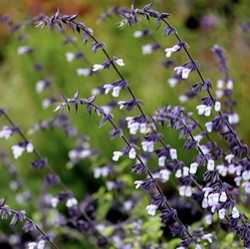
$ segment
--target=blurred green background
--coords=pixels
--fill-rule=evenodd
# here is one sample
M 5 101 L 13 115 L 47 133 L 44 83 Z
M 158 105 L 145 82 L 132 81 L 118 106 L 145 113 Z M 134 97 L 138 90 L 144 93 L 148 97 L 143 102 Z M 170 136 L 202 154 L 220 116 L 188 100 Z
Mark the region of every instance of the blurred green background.
M 96 77 L 85 78 L 76 76 L 76 69 L 89 66 L 82 60 L 76 60 L 70 63 L 65 60 L 65 52 L 77 52 L 72 45 L 62 45 L 64 36 L 55 32 L 48 31 L 47 27 L 42 31 L 29 27 L 20 31 L 28 35 L 27 39 L 21 42 L 17 40 L 18 34 L 9 34 L 7 26 L 0 25 L 0 106 L 12 109 L 8 113 L 16 123 L 27 133 L 36 122 L 53 117 L 53 107 L 43 110 L 41 103 L 42 99 L 48 96 L 47 92 L 37 95 L 35 88 L 36 82 L 45 77 L 33 70 L 34 62 L 42 62 L 48 76 L 52 78 L 54 93 L 59 96 L 61 92 L 68 97 L 72 97 L 76 91 L 80 89 L 80 97 L 91 97 L 91 90 L 101 84 Z M 249 0 L 186 1 L 182 0 L 170 1 L 155 1 L 153 8 L 158 11 L 171 13 L 170 23 L 177 28 L 179 34 L 189 45 L 189 50 L 195 59 L 199 61 L 205 79 L 210 79 L 215 85 L 217 80 L 225 76 L 218 71 L 218 64 L 214 55 L 210 50 L 215 43 L 225 49 L 230 75 L 234 82 L 234 90 L 233 97 L 237 102 L 236 110 L 240 117 L 238 132 L 244 142 L 250 145 L 249 106 L 249 98 L 250 86 L 249 82 L 250 62 L 250 34 L 242 32 L 241 25 L 248 21 L 250 5 Z M 165 53 L 159 50 L 150 55 L 142 55 L 141 50 L 142 45 L 153 42 L 149 36 L 144 39 L 134 39 L 133 34 L 141 26 L 118 28 L 119 17 L 110 17 L 102 23 L 96 22 L 103 11 L 114 5 L 130 7 L 130 1 L 64 0 L 59 1 L 41 0 L 6 1 L 0 0 L 0 15 L 10 14 L 15 24 L 42 12 L 51 17 L 59 7 L 61 14 L 79 14 L 77 19 L 93 29 L 95 36 L 106 44 L 109 55 L 124 59 L 126 66 L 121 68 L 121 72 L 128 81 L 136 96 L 145 103 L 144 107 L 145 113 L 151 114 L 163 104 L 179 105 L 178 96 L 189 89 L 183 84 L 174 88 L 169 87 L 167 80 L 174 74 L 172 69 L 164 70 L 159 64 L 165 60 Z M 110 161 L 114 150 L 120 150 L 124 145 L 119 139 L 111 142 L 107 134 L 112 127 L 108 125 L 98 130 L 100 118 L 93 115 L 89 117 L 83 107 L 76 116 L 74 110 L 70 114 L 73 123 L 83 133 L 90 137 L 91 145 L 100 149 L 103 157 L 98 159 L 99 165 L 94 165 L 88 160 L 83 161 L 76 167 L 70 170 L 66 166 L 68 159 L 68 151 L 74 148 L 76 140 L 67 138 L 63 132 L 59 130 L 46 131 L 28 136 L 40 152 L 47 157 L 54 170 L 58 172 L 63 181 L 79 199 L 95 190 L 88 188 L 89 178 L 93 178 L 91 174 L 92 167 L 99 166 Z M 26 188 L 36 195 L 40 193 L 44 174 L 31 169 L 29 162 L 33 159 L 32 155 L 23 155 L 19 160 L 14 162 L 20 172 L 21 179 L 25 179 Z M 1 169 L 0 186 L 0 197 L 8 197 L 8 203 L 15 208 L 32 208 L 16 202 L 15 197 L 10 189 L 9 184 L 11 178 L 3 164 Z M 177 132 L 167 129 L 161 132 L 166 133 L 166 143 L 178 149 L 179 157 L 188 165 L 193 159 L 195 152 L 189 153 L 182 148 L 184 142 L 179 140 Z M 80 42 L 81 35 L 74 33 L 77 38 L 77 44 L 92 64 L 101 63 L 106 59 L 101 52 L 94 54 L 90 51 L 90 44 L 84 45 Z M 165 48 L 173 46 L 177 41 L 173 37 L 166 38 L 161 36 L 162 27 L 152 34 Z M 7 141 L 1 138 L 0 147 L 6 150 L 12 157 L 10 147 L 21 139 L 16 135 Z M 17 48 L 22 45 L 29 45 L 35 48 L 34 56 L 27 55 L 17 56 Z M 114 72 L 105 71 L 101 73 L 105 83 L 111 83 L 118 79 Z M 180 64 L 186 63 L 188 57 L 183 53 L 173 55 L 173 59 Z M 187 111 L 194 111 L 197 100 L 186 105 Z M 192 75 L 189 81 L 193 84 L 199 81 L 197 75 Z M 147 1 L 135 1 L 137 7 L 142 7 Z M 147 25 L 155 31 L 155 23 L 151 22 Z M 1 119 L 0 128 L 7 123 Z M 68 35 L 72 35 L 72 31 L 66 28 Z M 129 95 L 123 94 L 122 98 L 127 99 Z M 92 180 L 99 186 L 100 181 Z M 219 136 L 214 137 L 219 141 Z M 129 168 L 125 171 L 129 174 Z

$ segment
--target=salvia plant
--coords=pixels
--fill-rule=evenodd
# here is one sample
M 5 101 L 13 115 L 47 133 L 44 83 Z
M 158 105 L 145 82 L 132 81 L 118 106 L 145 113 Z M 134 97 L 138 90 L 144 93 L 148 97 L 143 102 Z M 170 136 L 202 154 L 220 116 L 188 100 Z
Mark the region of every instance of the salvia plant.
M 156 60 L 161 56 L 164 60 L 157 67 L 157 75 L 166 72 L 171 76 L 166 80 L 175 91 L 186 90 L 183 94 L 177 93 L 179 106 L 167 99 L 162 99 L 159 106 L 149 113 L 146 107 L 152 104 L 144 102 L 143 91 L 134 91 L 135 87 L 144 89 L 144 82 L 130 82 L 130 73 L 126 69 L 129 59 L 121 58 L 122 48 L 118 43 L 116 53 L 97 36 L 92 28 L 87 26 L 77 14 L 73 15 L 61 14 L 59 8 L 52 17 L 42 14 L 17 24 L 7 15 L 1 16 L 1 25 L 7 25 L 12 35 L 18 39 L 17 55 L 28 58 L 25 67 L 30 66 L 36 80 L 35 89 L 39 96 L 35 98 L 41 100 L 44 112 L 49 112 L 50 118 L 40 120 L 27 130 L 20 126 L 24 121 L 16 118 L 8 107 L 0 106 L 1 125 L 0 138 L 18 142 L 9 145 L 12 153 L 2 149 L 0 155 L 2 172 L 8 172 L 10 181 L 8 194 L 0 199 L 0 211 L 3 229 L 0 236 L 1 248 L 91 248 L 176 248 L 250 248 L 250 227 L 247 208 L 249 204 L 250 182 L 250 159 L 247 146 L 237 132 L 239 117 L 235 110 L 236 101 L 232 98 L 234 82 L 230 75 L 224 49 L 215 43 L 211 50 L 218 62 L 221 78 L 215 83 L 206 78 L 206 74 L 189 49 L 194 44 L 187 44 L 171 22 L 172 16 L 168 13 L 161 13 L 153 9 L 153 2 L 141 8 L 135 6 L 110 8 L 101 15 L 99 22 L 104 23 L 109 18 L 117 21 L 121 33 L 130 28 L 134 30 L 133 38 L 129 38 L 131 43 L 144 39 L 151 42 L 143 45 L 142 54 Z M 33 48 L 28 34 L 31 29 L 36 33 L 50 32 L 59 37 L 61 44 L 53 43 L 54 47 L 63 46 L 69 51 L 65 53 L 63 63 L 54 67 L 72 70 L 78 77 L 79 85 L 69 82 L 72 96 L 57 87 L 54 81 L 53 72 L 39 58 L 39 46 Z M 51 161 L 32 140 L 47 132 L 53 134 L 59 131 L 64 133 L 63 142 L 72 146 L 68 151 L 60 152 L 56 157 L 61 166 L 55 165 Z M 36 176 L 33 183 L 39 182 L 38 190 L 33 193 L 25 176 L 19 166 L 24 156 L 26 161 L 21 166 L 27 168 L 29 163 Z M 86 189 L 76 191 L 74 180 L 85 185 Z M 154 92 L 155 82 L 151 82 L 151 99 L 158 99 Z M 190 160 L 182 161 L 182 154 L 189 155 Z M 112 150 L 112 155 L 107 156 L 104 148 Z M 179 142 L 172 139 L 173 134 L 178 134 Z M 73 68 L 72 63 L 77 61 L 81 66 Z M 46 145 L 51 143 L 49 135 L 46 139 Z M 65 145 L 60 142 L 55 145 L 60 148 Z M 66 162 L 62 166 L 62 158 L 68 158 Z M 94 143 L 100 139 L 101 147 Z M 142 75 L 149 69 L 145 63 L 145 70 Z M 82 84 L 86 85 L 86 90 L 82 90 Z M 83 133 L 82 128 L 86 125 L 87 129 Z M 99 123 L 87 124 L 94 120 Z M 80 169 L 86 167 L 89 172 Z M 11 140 L 13 135 L 18 140 Z M 15 201 L 10 201 L 13 195 Z

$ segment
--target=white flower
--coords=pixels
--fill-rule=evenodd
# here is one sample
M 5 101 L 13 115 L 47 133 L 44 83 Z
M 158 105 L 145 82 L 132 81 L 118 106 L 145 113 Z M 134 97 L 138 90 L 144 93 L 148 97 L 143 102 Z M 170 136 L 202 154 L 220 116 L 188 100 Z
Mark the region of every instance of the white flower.
M 26 54 L 32 51 L 32 48 L 28 46 L 22 46 L 18 47 L 18 54 L 21 55 Z
M 14 245 L 20 244 L 21 240 L 20 236 L 16 234 L 12 234 L 14 235 L 9 235 L 9 240 L 8 238 L 9 244 L 14 244 L 12 245 L 16 244 Z
M 191 71 L 190 69 L 180 66 L 179 67 L 175 67 L 174 70 L 179 76 L 181 73 L 182 79 L 187 79 Z
M 115 63 L 120 66 L 124 66 L 125 64 L 123 60 L 124 59 L 117 59 L 116 58 Z
M 190 197 L 192 196 L 192 187 L 191 186 L 187 186 L 185 192 L 185 196 Z
M 151 204 L 147 206 L 146 209 L 149 215 L 154 216 L 158 207 L 157 205 Z
M 152 53 L 153 49 L 152 45 L 150 44 L 146 44 L 148 45 L 144 45 L 142 48 L 142 53 L 143 55 L 150 54 Z
M 191 197 L 192 195 L 192 190 L 191 186 L 182 186 L 179 188 L 179 192 L 180 196 L 184 196 Z
M 178 178 L 182 177 L 182 170 L 180 169 L 178 169 L 175 174 L 176 178 Z
M 231 163 L 233 158 L 235 157 L 234 154 L 228 154 L 227 156 L 226 154 L 225 160 L 229 163 Z
M 216 90 L 216 97 L 219 99 L 223 97 L 224 93 L 224 91 L 222 90 Z
M 29 242 L 28 245 L 28 249 L 35 249 L 37 245 L 37 243 L 35 242 Z
M 107 181 L 106 184 L 107 188 L 109 191 L 113 189 L 114 189 L 115 185 L 115 183 L 111 181 Z
M 228 171 L 227 167 L 226 167 L 223 165 L 219 165 L 216 167 L 220 175 L 224 177 L 226 176 Z
M 236 184 L 236 186 L 240 187 L 242 179 L 242 177 L 240 176 L 236 177 L 235 176 L 234 180 Z M 243 182 L 243 184 L 244 184 L 244 183 Z
M 143 182 L 144 181 L 138 180 L 134 182 L 135 186 L 136 189 L 140 188 Z
M 218 213 L 219 219 L 224 219 L 225 217 L 226 211 L 227 210 L 223 208 L 219 210 Z
M 219 198 L 220 202 L 225 202 L 227 200 L 227 196 L 225 192 L 223 191 L 220 196 L 220 200 Z
M 212 243 L 212 239 L 213 235 L 210 233 L 208 234 L 206 234 L 201 237 L 203 240 L 206 240 L 210 243 Z
M 204 209 L 208 208 L 208 200 L 205 196 L 205 198 L 203 198 L 202 202 L 202 206 Z
M 211 114 L 212 107 L 210 106 L 206 106 L 204 112 L 204 116 L 209 117 Z
M 99 224 L 95 226 L 98 232 L 102 233 L 104 230 L 105 232 L 106 226 L 102 224 Z
M 54 198 L 51 198 L 50 202 L 52 207 L 55 207 L 53 208 L 57 207 L 58 203 L 59 203 L 59 199 L 56 197 L 52 197 Z
M 166 56 L 168 59 L 171 55 L 173 51 L 172 52 L 172 48 L 167 48 L 165 49 L 166 55 Z
M 212 132 L 213 123 L 212 122 L 209 122 L 205 123 L 205 125 L 207 129 L 208 132 Z
M 39 80 L 36 84 L 36 90 L 38 94 L 42 93 L 45 88 L 46 85 L 44 80 Z
M 198 115 L 203 115 L 205 111 L 206 105 L 202 105 L 204 104 L 196 106 L 196 110 L 198 110 Z
M 178 98 L 180 102 L 184 103 L 185 102 L 189 100 L 189 98 L 185 95 L 180 95 Z
M 13 152 L 14 158 L 16 159 L 22 155 L 25 150 L 26 149 L 22 146 L 17 145 L 13 145 L 11 148 Z
M 237 208 L 238 207 L 233 207 L 232 212 L 232 217 L 235 218 L 239 218 L 240 214 Z
M 109 93 L 112 88 L 113 90 L 113 85 L 111 84 L 106 84 L 102 87 L 105 89 L 105 94 L 108 94 Z
M 227 89 L 232 90 L 233 88 L 233 81 L 232 80 L 228 80 L 226 86 Z
M 234 114 L 229 114 L 228 117 L 228 122 L 231 124 L 238 124 L 240 119 L 239 120 L 239 115 L 236 113 L 232 113 Z
M 158 164 L 161 168 L 162 167 L 165 165 L 166 156 L 162 156 L 158 158 Z
M 186 68 L 185 67 L 182 71 L 182 79 L 187 79 L 191 71 L 190 69 Z
M 101 93 L 100 89 L 96 88 L 94 88 L 91 90 L 91 94 L 92 96 L 95 95 L 96 96 L 100 94 Z
M 217 87 L 218 89 L 222 89 L 224 86 L 224 80 L 218 80 L 217 83 Z
M 190 174 L 195 174 L 197 171 L 198 163 L 194 162 L 195 163 L 191 163 L 190 166 L 190 172 L 189 170 Z
M 200 244 L 196 244 L 195 247 L 195 249 L 202 249 L 202 248 Z
M 41 240 L 38 242 L 37 249 L 44 249 L 45 247 L 46 240 L 45 242 L 45 240 Z
M 198 142 L 199 144 L 200 142 L 203 138 L 203 136 L 199 134 L 199 135 L 194 136 L 194 140 Z
M 212 216 L 213 215 L 209 214 L 205 216 L 206 223 L 209 225 L 213 224 L 212 223 Z
M 208 205 L 210 206 L 214 206 L 218 204 L 219 202 L 219 193 L 212 193 L 208 195 Z
M 170 78 L 168 81 L 168 85 L 169 83 L 170 87 L 174 87 L 178 82 L 179 81 L 175 78 Z
M 217 100 L 214 106 L 215 111 L 219 112 L 221 108 L 221 103 L 218 101 Z
M 127 202 L 126 200 L 123 204 L 125 210 L 127 211 L 131 210 L 134 204 L 133 201 L 129 200 Z
M 120 160 L 118 159 L 124 154 L 120 151 L 114 151 L 113 154 L 112 160 L 116 161 Z
M 120 93 L 121 87 L 117 86 L 113 88 L 112 96 L 114 97 L 118 97 Z M 105 90 L 105 92 L 106 92 L 106 91 Z
M 211 208 L 211 212 L 214 213 L 215 212 L 218 205 L 219 204 L 214 204 Z
M 129 158 L 131 159 L 135 159 L 136 157 L 136 152 L 135 148 L 131 148 L 129 151 Z
M 210 187 L 206 187 L 201 190 L 204 192 L 204 197 L 208 197 L 208 195 L 213 189 Z
M 11 129 L 7 126 L 4 126 L 2 130 L 0 131 L 0 135 L 1 139 L 3 137 L 6 139 L 8 139 L 13 133 Z
M 176 68 L 175 66 L 174 71 L 176 71 L 176 74 L 179 74 L 177 75 L 181 74 L 184 68 L 185 67 L 179 66 L 177 67 Z
M 26 146 L 26 151 L 30 153 L 32 153 L 34 149 L 33 144 L 29 142 Z
M 67 52 L 65 53 L 66 59 L 68 62 L 72 62 L 75 58 L 75 54 L 71 52 Z
M 250 180 L 250 170 L 245 170 L 242 174 L 243 179 L 247 181 L 248 180 Z
M 250 193 L 250 182 L 248 181 L 249 182 L 245 182 L 242 184 L 242 188 L 243 186 L 245 188 L 245 192 L 248 193 Z M 239 186 L 239 185 L 238 184 L 238 186 Z
M 228 169 L 229 174 L 235 174 L 236 170 L 236 168 L 234 164 L 229 164 Z
M 118 101 L 117 105 L 118 104 L 119 105 L 119 109 L 122 110 L 125 106 L 126 101 Z
M 91 72 L 91 69 L 87 68 L 78 68 L 77 70 L 76 68 L 77 75 L 80 76 L 89 76 Z
M 94 72 L 104 69 L 104 66 L 101 64 L 94 64 L 93 67 L 92 71 Z
M 140 133 L 143 134 L 147 133 L 147 124 L 145 123 L 141 123 L 140 126 Z
M 144 141 L 141 143 L 143 151 L 148 152 L 153 152 L 154 150 L 154 142 L 152 141 Z
M 210 152 L 209 148 L 205 145 L 200 145 L 200 150 L 204 153 L 202 154 L 206 154 Z
M 184 168 L 183 166 L 183 172 L 182 176 L 185 177 L 189 175 L 189 168 L 185 166 Z
M 166 55 L 167 58 L 171 56 L 171 54 L 177 51 L 181 48 L 179 45 L 174 45 L 173 47 L 169 48 L 167 48 L 165 49 Z
M 70 198 L 68 199 L 67 199 L 66 203 L 66 207 L 70 208 L 75 206 L 79 203 L 78 202 L 75 198 Z
M 135 38 L 138 38 L 143 36 L 143 32 L 139 30 L 137 31 L 135 31 L 133 35 Z
M 214 170 L 215 164 L 214 160 L 210 159 L 209 158 L 207 165 L 207 170 L 212 171 Z
M 94 176 L 95 178 L 99 178 L 101 176 L 102 172 L 102 168 L 96 168 L 92 171 L 94 171 Z
M 170 156 L 172 160 L 178 159 L 177 158 L 177 150 L 175 149 L 170 149 Z
M 161 181 L 163 182 L 167 182 L 169 179 L 169 177 L 171 173 L 170 171 L 166 169 L 162 169 L 162 171 L 161 169 L 159 173 Z
M 92 171 L 94 171 L 94 177 L 97 178 L 102 177 L 100 176 L 105 177 L 107 176 L 109 172 L 109 168 L 107 167 L 104 167 L 100 168 L 96 168 Z
M 47 109 L 51 104 L 51 100 L 49 99 L 45 99 L 42 101 L 42 105 L 43 109 Z
M 130 134 L 135 135 L 137 132 L 139 128 L 140 124 L 138 122 L 134 122 L 132 123 L 128 126 Z
M 235 167 L 236 174 L 237 176 L 241 176 L 242 174 L 242 165 L 238 165 L 240 166 Z

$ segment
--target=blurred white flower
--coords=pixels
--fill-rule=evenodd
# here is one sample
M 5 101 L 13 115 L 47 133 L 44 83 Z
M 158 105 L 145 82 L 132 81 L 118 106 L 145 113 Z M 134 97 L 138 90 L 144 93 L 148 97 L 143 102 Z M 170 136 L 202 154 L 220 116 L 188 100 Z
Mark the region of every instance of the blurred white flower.
M 71 52 L 67 52 L 65 53 L 66 59 L 68 62 L 72 62 L 75 58 L 75 54 Z
M 154 216 L 158 207 L 157 205 L 151 204 L 147 206 L 146 209 L 149 215 Z
M 116 161 L 120 160 L 118 159 L 124 154 L 120 151 L 114 151 L 113 154 L 112 160 Z
M 93 67 L 92 71 L 94 72 L 104 69 L 104 66 L 100 64 L 94 64 Z
M 91 69 L 87 68 L 78 68 L 76 71 L 78 76 L 89 76 L 91 72 Z
M 78 202 L 75 198 L 70 198 L 68 199 L 67 199 L 66 203 L 66 207 L 70 208 L 75 206 L 79 203 Z
M 115 63 L 120 66 L 125 66 L 125 64 L 123 60 L 124 59 L 117 59 L 116 58 Z

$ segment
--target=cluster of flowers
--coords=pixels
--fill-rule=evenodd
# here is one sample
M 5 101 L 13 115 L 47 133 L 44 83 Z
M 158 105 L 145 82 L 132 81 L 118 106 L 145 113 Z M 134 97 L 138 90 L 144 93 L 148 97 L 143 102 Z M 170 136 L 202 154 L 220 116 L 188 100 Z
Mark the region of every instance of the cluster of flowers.
M 81 135 L 77 128 L 73 126 L 68 115 L 57 112 L 67 108 L 69 112 L 73 107 L 76 111 L 84 105 L 89 114 L 95 113 L 101 117 L 100 128 L 108 122 L 112 128 L 109 134 L 111 140 L 120 138 L 125 146 L 118 151 L 113 151 L 113 162 L 93 169 L 93 178 L 103 178 L 108 191 L 119 191 L 127 188 L 126 183 L 116 178 L 121 158 L 129 158 L 132 173 L 143 176 L 133 182 L 135 189 L 142 189 L 149 197 L 150 203 L 144 208 L 150 217 L 159 214 L 160 221 L 167 227 L 169 235 L 180 238 L 178 249 L 193 248 L 201 249 L 208 244 L 221 245 L 212 227 L 222 227 L 225 233 L 232 231 L 239 239 L 235 235 L 235 243 L 250 249 L 250 227 L 245 214 L 238 209 L 237 202 L 243 203 L 250 192 L 250 159 L 247 146 L 243 144 L 237 134 L 236 129 L 239 119 L 233 108 L 235 104 L 232 98 L 233 81 L 229 76 L 223 49 L 216 45 L 212 48 L 218 59 L 221 72 L 225 74 L 217 83 L 216 98 L 211 90 L 212 81 L 204 79 L 198 63 L 188 51 L 189 46 L 179 35 L 174 27 L 168 22 L 169 14 L 152 10 L 152 3 L 140 8 L 112 8 L 105 15 L 117 15 L 123 18 L 119 27 L 139 25 L 141 21 L 155 19 L 157 29 L 164 25 L 162 33 L 165 37 L 172 35 L 176 37 L 177 43 L 167 48 L 158 42 L 142 46 L 142 54 L 147 55 L 164 47 L 166 60 L 162 64 L 167 70 L 175 64 L 171 59 L 177 52 L 186 54 L 189 61 L 173 68 L 174 75 L 169 80 L 169 85 L 173 87 L 188 80 L 190 75 L 197 72 L 201 82 L 193 84 L 186 94 L 180 96 L 179 100 L 183 103 L 197 97 L 201 102 L 196 106 L 197 116 L 209 118 L 204 127 L 192 113 L 186 112 L 184 107 L 177 106 L 173 107 L 165 105 L 159 108 L 152 115 L 146 115 L 142 106 L 143 102 L 135 97 L 131 84 L 126 79 L 119 68 L 126 65 L 123 59 L 109 55 L 105 43 L 97 40 L 92 29 L 81 22 L 76 21 L 77 15 L 67 16 L 60 16 L 59 9 L 51 19 L 43 14 L 29 21 L 41 29 L 46 26 L 64 33 L 65 25 L 83 35 L 81 41 L 85 44 L 92 40 L 91 49 L 93 53 L 101 52 L 107 57 L 103 63 L 92 64 L 87 60 L 88 68 L 76 68 L 76 75 L 85 77 L 96 75 L 98 79 L 102 70 L 111 70 L 119 79 L 109 84 L 103 84 L 93 89 L 90 97 L 82 98 L 78 89 L 71 99 L 62 94 L 61 99 L 54 95 L 42 101 L 44 108 L 56 103 L 56 116 L 35 125 L 31 132 L 35 132 L 52 127 L 62 128 L 69 137 L 77 138 L 77 146 L 69 152 L 69 166 L 73 167 L 79 162 L 88 158 L 96 160 L 95 156 L 101 152 L 92 148 L 88 137 Z M 30 163 L 34 169 L 47 168 L 46 185 L 58 184 L 63 190 L 55 196 L 48 194 L 47 205 L 59 215 L 58 204 L 63 202 L 69 213 L 59 219 L 58 225 L 73 228 L 89 236 L 100 248 L 143 248 L 142 241 L 135 238 L 143 233 L 143 222 L 140 218 L 132 221 L 134 240 L 126 242 L 126 238 L 131 231 L 119 223 L 114 222 L 111 235 L 105 236 L 105 230 L 109 225 L 100 223 L 96 219 L 96 208 L 92 198 L 86 198 L 80 204 L 52 168 L 46 159 L 37 151 L 21 129 L 12 120 L 5 109 L 1 109 L 0 116 L 9 121 L 9 126 L 3 126 L 0 136 L 7 139 L 17 132 L 23 140 L 12 148 L 14 159 L 18 159 L 24 152 L 33 153 L 37 158 Z M 201 210 L 200 224 L 190 226 L 183 221 L 181 214 L 165 194 L 162 187 L 171 177 L 176 180 L 180 198 L 192 199 L 196 208 Z M 19 212 L 12 210 L 1 201 L 0 211 L 4 220 L 6 215 L 13 216 L 11 226 L 19 221 L 26 220 L 24 227 L 31 224 L 34 230 L 38 230 L 42 235 L 38 241 L 28 242 L 28 248 L 45 248 L 46 241 L 51 247 L 59 248 L 41 228 L 25 216 L 24 211 Z M 197 153 L 190 166 L 178 159 L 178 149 L 166 143 L 167 138 L 160 132 L 167 126 L 178 131 L 180 139 L 185 139 L 184 149 L 188 150 L 195 149 Z M 119 209 L 119 215 L 126 225 L 130 224 L 128 217 L 133 218 L 132 211 L 140 202 L 142 195 L 131 194 L 130 199 L 122 198 L 123 202 Z M 36 87 L 37 93 L 42 93 L 46 89 L 50 90 L 53 86 L 51 78 L 38 80 Z M 147 241 L 145 248 L 166 248 L 167 244 L 162 237 L 153 242 Z M 68 51 L 65 56 L 68 62 L 78 59 L 87 59 L 81 50 L 74 53 Z M 27 45 L 18 47 L 18 55 L 34 55 L 35 49 Z M 211 138 L 211 134 L 218 134 L 225 139 L 227 146 L 223 149 Z M 112 102 L 102 106 L 95 101 L 103 95 L 110 95 Z M 135 31 L 134 38 L 154 35 L 150 29 Z M 11 30 L 18 30 L 7 17 L 0 20 L 10 26 Z M 125 90 L 129 95 L 129 99 L 115 101 Z M 229 185 L 225 179 L 229 175 L 233 177 L 234 186 Z M 67 37 L 65 45 L 75 43 L 75 38 Z M 116 111 L 123 114 L 123 120 L 116 120 Z M 35 70 L 42 71 L 44 67 L 36 63 Z M 157 167 L 152 169 L 152 160 L 157 160 Z M 199 178 L 197 172 L 204 172 L 203 177 Z M 127 114 L 133 110 L 137 115 Z M 33 229 L 22 229 L 28 233 Z

